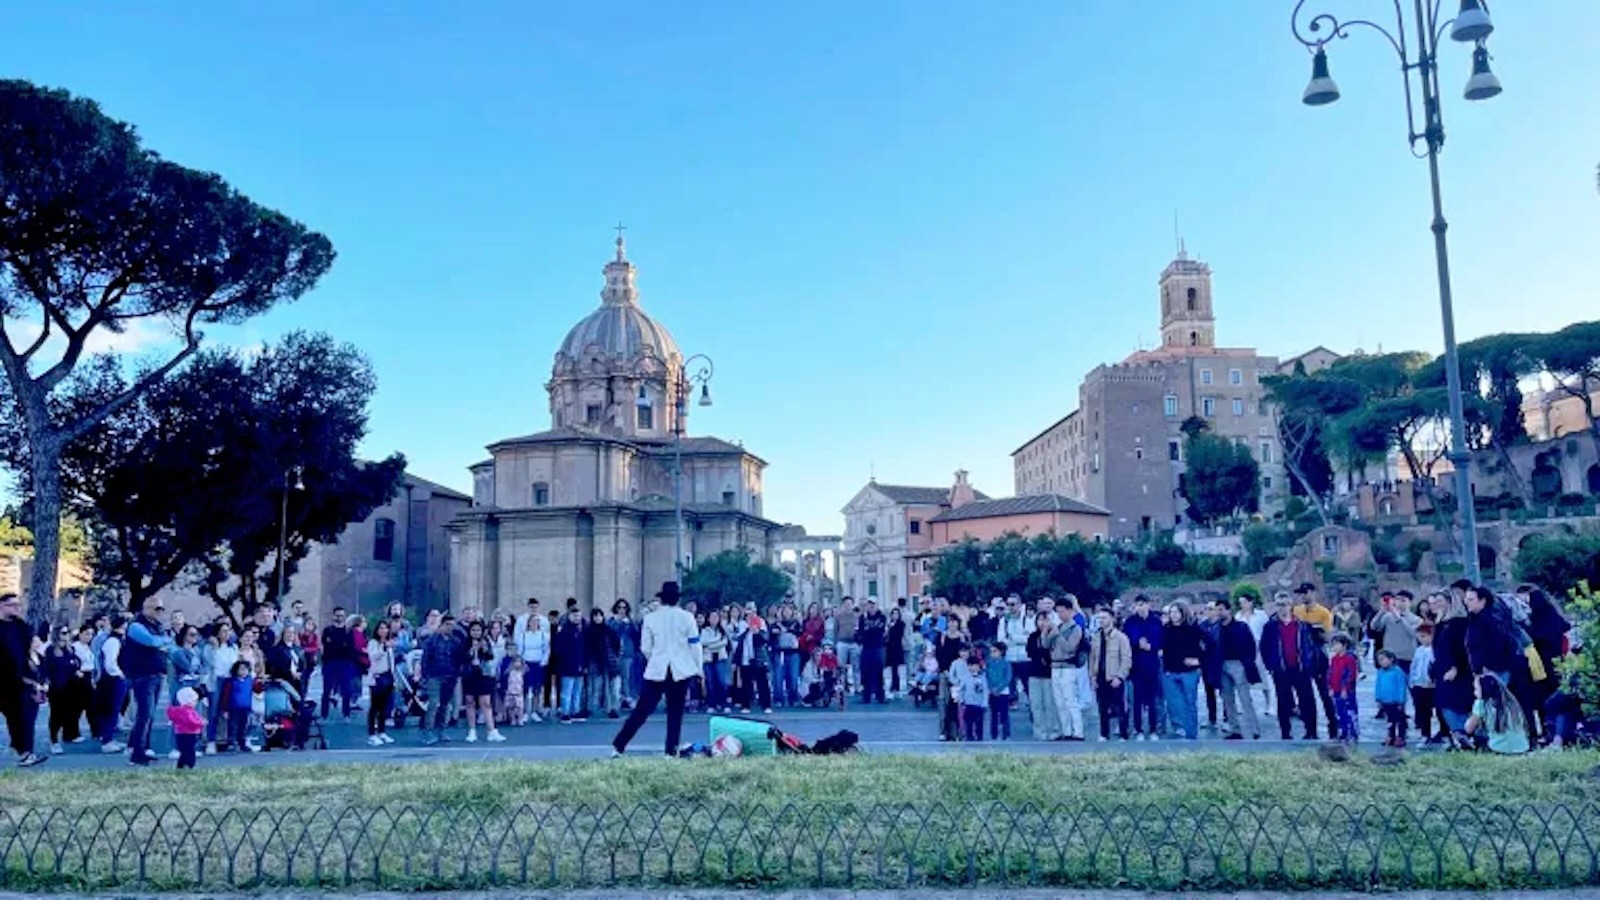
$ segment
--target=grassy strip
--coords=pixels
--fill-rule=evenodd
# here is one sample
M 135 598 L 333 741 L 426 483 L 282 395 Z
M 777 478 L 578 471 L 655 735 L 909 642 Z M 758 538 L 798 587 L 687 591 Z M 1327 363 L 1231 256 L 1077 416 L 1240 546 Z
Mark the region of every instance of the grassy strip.
M 1600 757 L 1575 753 L 1509 759 L 1461 755 L 1418 757 L 1398 766 L 1324 762 L 1311 753 L 1252 756 L 1195 753 L 1170 755 L 864 757 L 733 761 L 291 767 L 152 772 L 37 772 L 0 778 L 0 878 L 6 888 L 206 888 L 266 885 L 424 887 L 457 886 L 752 885 L 782 887 L 981 883 L 1143 887 L 1370 886 L 1472 887 L 1588 883 L 1600 869 L 1600 853 L 1587 835 L 1600 833 Z

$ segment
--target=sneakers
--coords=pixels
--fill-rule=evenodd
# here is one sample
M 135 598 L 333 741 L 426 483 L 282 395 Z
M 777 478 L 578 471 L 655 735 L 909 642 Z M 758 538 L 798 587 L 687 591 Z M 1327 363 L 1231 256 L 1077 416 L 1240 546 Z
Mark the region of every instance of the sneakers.
M 623 759 L 624 753 L 612 747 L 609 756 L 610 759 Z
M 1104 743 L 1108 742 L 1108 738 L 1104 736 L 1100 736 L 1097 740 L 1098 743 Z
M 368 737 L 367 744 L 372 747 L 379 747 L 384 746 L 384 742 L 380 736 L 375 734 Z
M 51 753 L 54 755 L 60 755 L 64 754 L 64 746 L 59 742 L 51 744 Z
M 127 746 L 122 743 L 114 740 L 107 743 L 102 746 L 101 752 L 105 754 L 115 754 L 122 753 Z
M 470 728 L 465 739 L 467 743 L 476 743 L 478 739 L 476 728 Z
M 607 713 L 608 718 L 615 719 L 619 719 L 619 714 L 617 710 L 613 710 Z
M 395 743 L 395 739 L 385 732 L 378 735 L 379 739 L 386 745 Z
M 1137 742 L 1144 742 L 1146 739 L 1146 735 L 1140 731 L 1133 736 L 1133 740 Z
M 204 755 L 210 756 L 218 754 L 218 748 L 216 742 L 208 742 L 204 748 Z
M 26 768 L 36 766 L 46 762 L 49 756 L 38 755 L 30 751 L 21 755 L 18 759 L 17 764 L 18 768 Z
M 506 740 L 505 736 L 497 729 L 490 729 L 487 733 L 486 738 L 488 742 L 505 742 Z
M 535 723 L 542 723 L 544 720 L 537 711 L 529 712 L 528 719 Z
M 179 759 L 181 755 L 180 750 L 174 749 L 170 751 L 169 750 L 168 759 L 175 760 Z

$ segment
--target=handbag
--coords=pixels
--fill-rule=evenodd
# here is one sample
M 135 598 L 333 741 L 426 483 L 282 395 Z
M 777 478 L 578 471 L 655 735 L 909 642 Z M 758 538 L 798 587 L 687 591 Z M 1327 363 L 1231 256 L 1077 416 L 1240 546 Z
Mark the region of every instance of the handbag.
M 1542 658 L 1534 647 L 1530 646 L 1523 649 L 1523 653 L 1527 661 L 1531 681 L 1536 683 L 1545 681 L 1549 676 Z

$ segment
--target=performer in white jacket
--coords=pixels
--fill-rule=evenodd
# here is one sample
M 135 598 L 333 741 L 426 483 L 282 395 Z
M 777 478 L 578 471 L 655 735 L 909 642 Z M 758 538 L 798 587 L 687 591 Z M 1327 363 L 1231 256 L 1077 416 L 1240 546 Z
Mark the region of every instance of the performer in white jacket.
M 633 737 L 665 696 L 667 707 L 665 755 L 675 759 L 680 742 L 685 701 L 690 680 L 702 675 L 702 656 L 699 630 L 692 615 L 678 607 L 680 585 L 669 580 L 656 595 L 661 604 L 643 618 L 639 650 L 647 659 L 641 696 L 613 742 L 613 758 L 622 756 Z

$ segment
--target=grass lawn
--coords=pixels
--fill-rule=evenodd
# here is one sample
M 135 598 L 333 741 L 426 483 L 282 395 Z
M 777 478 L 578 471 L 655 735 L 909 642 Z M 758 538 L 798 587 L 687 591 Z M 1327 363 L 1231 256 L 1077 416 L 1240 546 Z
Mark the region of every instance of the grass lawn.
M 1334 764 L 1309 751 L 1295 754 L 961 755 L 612 762 L 298 766 L 145 771 L 31 772 L 0 775 L 0 887 L 133 887 L 185 889 L 268 885 L 426 887 L 495 885 L 591 887 L 615 884 L 747 885 L 777 887 L 989 883 L 1168 888 L 1186 886 L 1373 886 L 1469 887 L 1587 882 L 1600 872 L 1600 850 L 1586 835 L 1600 833 L 1600 754 L 1570 753 L 1510 758 L 1456 754 L 1414 755 L 1401 765 L 1379 766 L 1365 757 Z

